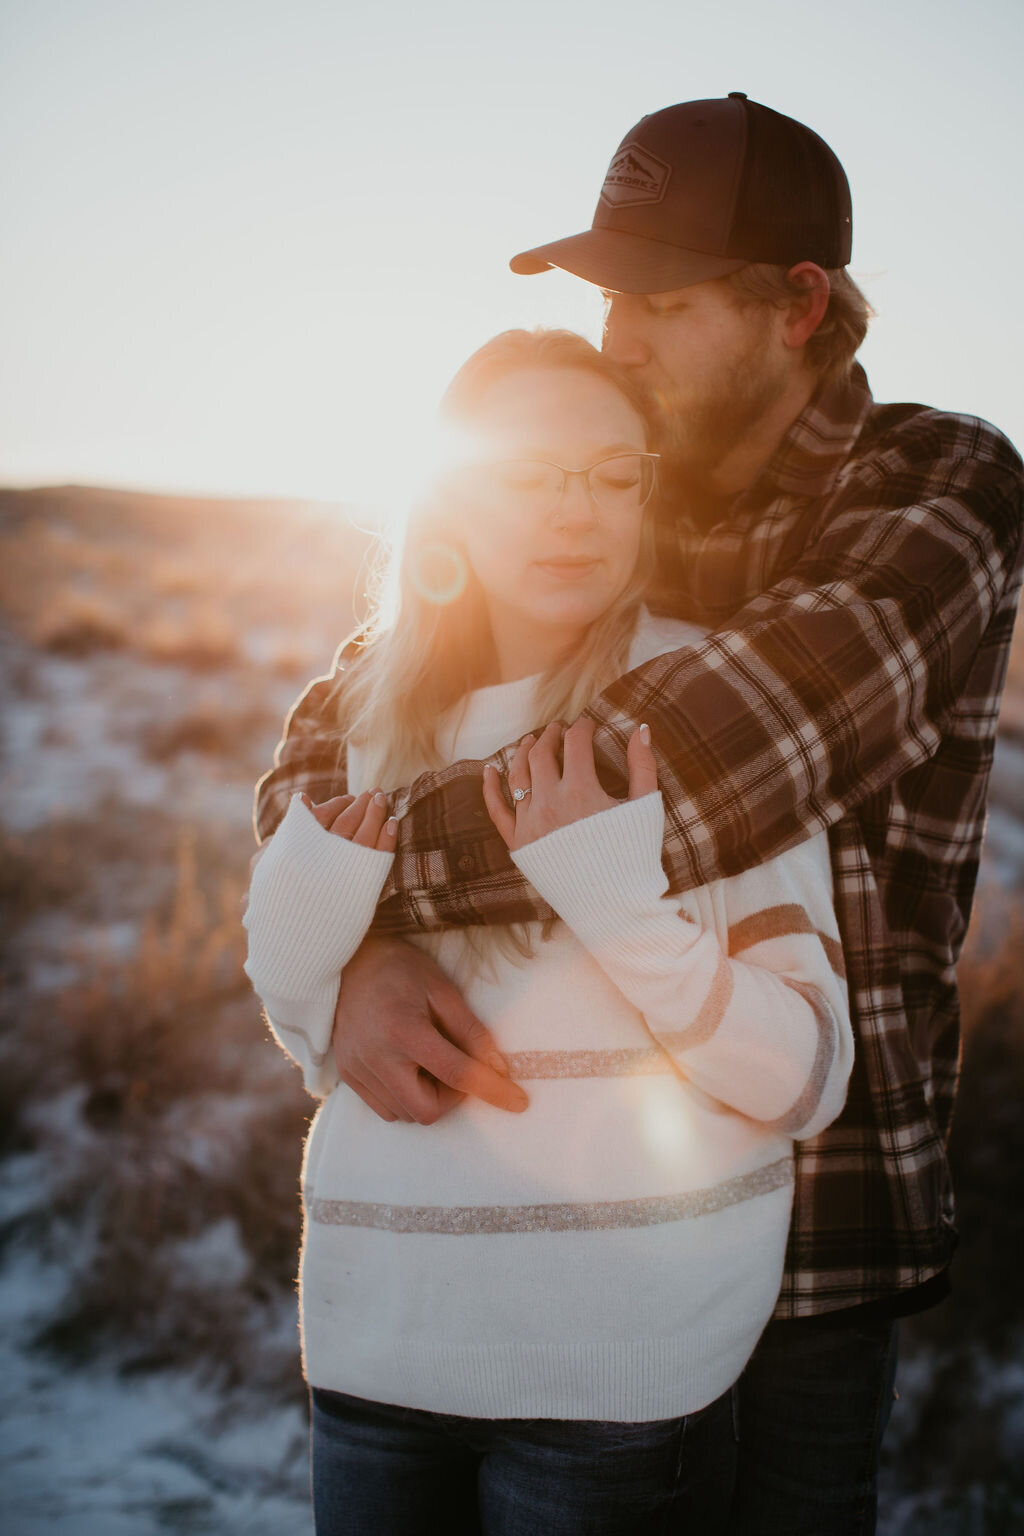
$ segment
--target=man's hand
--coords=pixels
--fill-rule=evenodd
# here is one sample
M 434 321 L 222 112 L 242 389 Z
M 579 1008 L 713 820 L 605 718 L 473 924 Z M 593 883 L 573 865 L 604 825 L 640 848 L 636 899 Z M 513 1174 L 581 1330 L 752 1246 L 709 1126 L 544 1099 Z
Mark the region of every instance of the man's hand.
M 524 737 L 508 767 L 507 780 L 514 802 L 512 810 L 506 803 L 497 770 L 489 764 L 484 768 L 483 797 L 491 819 L 508 847 L 513 851 L 558 829 L 621 804 L 606 793 L 598 780 L 593 751 L 594 722 L 583 716 L 566 731 L 556 722 L 548 725 L 539 739 L 531 735 Z M 632 735 L 627 746 L 628 800 L 634 800 L 657 791 L 657 769 L 647 726 L 641 725 Z M 560 770 L 557 753 L 561 744 L 562 765 Z
M 383 1120 L 433 1124 L 468 1094 L 511 1112 L 523 1111 L 529 1102 L 523 1090 L 508 1080 L 508 1069 L 487 1029 L 468 1008 L 458 990 L 426 954 L 398 938 L 368 937 L 344 970 L 335 1016 L 333 1044 L 340 1078 Z

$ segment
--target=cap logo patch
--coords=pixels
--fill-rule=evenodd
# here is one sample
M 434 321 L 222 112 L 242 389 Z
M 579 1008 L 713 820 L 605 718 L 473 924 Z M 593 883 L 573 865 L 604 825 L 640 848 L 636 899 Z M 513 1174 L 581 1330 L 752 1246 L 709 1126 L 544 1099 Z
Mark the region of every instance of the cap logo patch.
M 662 201 L 671 173 L 671 167 L 647 150 L 632 141 L 620 147 L 613 158 L 600 194 L 600 200 L 613 206 L 655 203 Z

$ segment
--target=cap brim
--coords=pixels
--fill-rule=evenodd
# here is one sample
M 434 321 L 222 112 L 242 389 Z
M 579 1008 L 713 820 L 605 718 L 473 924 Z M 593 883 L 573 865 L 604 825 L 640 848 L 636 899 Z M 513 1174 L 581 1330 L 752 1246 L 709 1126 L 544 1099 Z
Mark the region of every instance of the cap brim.
M 519 274 L 532 275 L 555 267 L 572 273 L 598 286 L 622 293 L 655 293 L 681 288 L 722 276 L 749 264 L 746 258 L 729 258 L 685 249 L 659 241 L 611 229 L 596 228 L 519 254 L 510 261 L 511 270 Z

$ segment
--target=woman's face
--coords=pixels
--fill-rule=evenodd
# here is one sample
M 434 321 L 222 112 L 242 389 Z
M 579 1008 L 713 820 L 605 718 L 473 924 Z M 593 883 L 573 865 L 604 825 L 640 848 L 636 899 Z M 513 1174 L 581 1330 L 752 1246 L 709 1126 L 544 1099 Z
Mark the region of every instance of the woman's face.
M 626 457 L 595 472 L 596 501 L 583 475 L 567 476 L 561 494 L 556 493 L 561 476 L 551 477 L 536 460 L 582 471 L 614 456 L 643 453 L 647 446 L 644 420 L 612 383 L 583 369 L 536 368 L 516 371 L 487 387 L 473 425 L 481 436 L 480 461 L 467 472 L 460 509 L 460 534 L 465 555 L 485 594 L 503 679 L 547 667 L 609 608 L 630 580 L 638 559 L 644 512 L 630 486 L 637 465 Z

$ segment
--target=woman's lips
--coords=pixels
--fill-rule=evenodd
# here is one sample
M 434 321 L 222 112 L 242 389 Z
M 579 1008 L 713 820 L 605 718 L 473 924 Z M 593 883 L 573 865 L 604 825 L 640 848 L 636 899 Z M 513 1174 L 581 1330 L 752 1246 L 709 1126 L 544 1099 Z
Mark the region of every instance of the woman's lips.
M 594 572 L 600 563 L 598 559 L 586 558 L 556 558 L 534 562 L 539 569 L 562 580 L 579 580 Z

